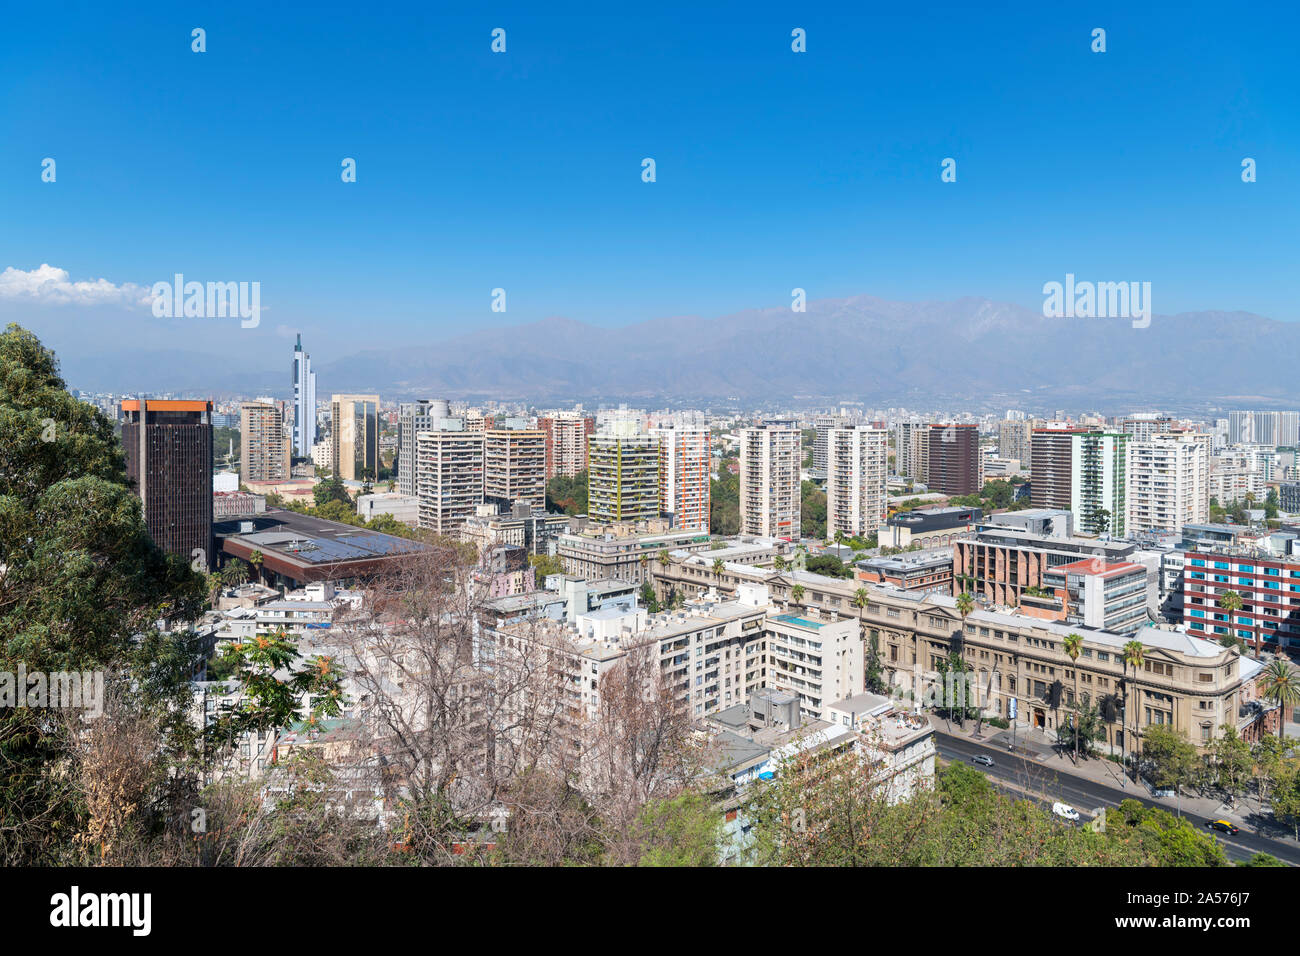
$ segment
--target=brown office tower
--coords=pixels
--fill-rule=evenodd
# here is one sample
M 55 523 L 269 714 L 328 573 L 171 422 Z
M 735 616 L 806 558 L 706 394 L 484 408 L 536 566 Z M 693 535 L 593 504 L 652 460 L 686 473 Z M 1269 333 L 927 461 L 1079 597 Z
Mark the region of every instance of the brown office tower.
M 1072 454 L 1073 436 L 1087 431 L 1086 427 L 1035 428 L 1031 440 L 1031 503 L 1033 507 L 1066 510 L 1071 510 L 1073 485 Z
M 163 549 L 192 563 L 196 558 L 206 568 L 212 568 L 212 440 L 212 402 L 135 399 L 121 402 L 124 419 L 122 434 L 128 476 L 142 500 L 147 529 L 155 542 Z
M 928 438 L 928 479 L 926 483 L 931 491 L 954 496 L 976 494 L 981 492 L 978 426 L 974 424 L 930 424 Z

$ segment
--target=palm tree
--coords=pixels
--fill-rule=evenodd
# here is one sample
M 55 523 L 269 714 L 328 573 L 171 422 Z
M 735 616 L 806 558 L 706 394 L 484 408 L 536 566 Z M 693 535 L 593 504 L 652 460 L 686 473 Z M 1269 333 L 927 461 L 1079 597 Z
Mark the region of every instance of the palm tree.
M 719 582 L 720 584 L 725 568 L 724 561 L 720 558 L 715 558 L 712 563 L 712 572 Z
M 1300 672 L 1295 669 L 1286 661 L 1279 658 L 1267 665 L 1259 679 L 1259 688 L 1265 697 L 1277 703 L 1281 711 L 1279 723 L 1279 738 L 1284 744 L 1285 736 L 1286 707 L 1296 707 L 1300 700 Z
M 799 584 L 795 584 L 791 591 L 791 595 L 792 601 L 796 604 L 801 604 L 805 593 L 803 585 Z
M 249 557 L 249 563 L 253 568 L 259 582 L 261 579 L 261 571 L 264 560 L 264 556 L 261 551 L 254 549 Z
M 1079 678 L 1077 664 L 1082 648 L 1083 638 L 1076 633 L 1070 633 L 1063 640 L 1063 648 L 1074 664 L 1074 693 L 1073 697 L 1074 715 L 1073 723 L 1075 752 L 1074 758 L 1077 765 L 1078 759 L 1079 713 L 1078 705 L 1079 693 Z
M 1144 664 L 1144 645 L 1136 639 L 1127 642 L 1123 648 L 1123 654 L 1126 671 L 1130 665 L 1134 670 L 1134 677 L 1126 691 L 1126 698 L 1129 696 L 1128 691 L 1136 691 L 1136 676 Z M 1134 782 L 1138 781 L 1137 745 L 1138 733 L 1138 718 L 1137 707 L 1128 708 L 1126 699 L 1126 709 L 1132 710 L 1133 718 L 1133 736 L 1132 745 Z
M 642 553 L 639 558 L 639 562 L 641 567 L 641 573 L 642 581 L 646 581 L 646 574 L 649 561 L 648 554 Z
M 663 569 L 667 570 L 671 564 L 671 559 L 668 549 L 664 548 L 659 551 L 658 556 L 658 560 L 660 565 Z
M 222 572 L 223 579 L 226 583 L 232 586 L 237 586 L 246 583 L 249 577 L 247 564 L 235 558 Z
M 964 624 L 967 617 L 974 609 L 974 600 L 968 591 L 962 591 L 957 597 L 956 601 L 957 609 L 962 619 L 964 632 Z
M 784 571 L 786 564 L 784 557 L 780 555 L 776 555 L 774 559 L 774 569 L 779 572 Z
M 1222 593 L 1219 597 L 1217 602 L 1219 607 L 1226 612 L 1227 623 L 1229 627 L 1229 634 L 1233 634 L 1232 623 L 1233 625 L 1232 615 L 1241 610 L 1243 604 L 1241 596 L 1235 590 L 1229 590 Z
M 222 571 L 217 571 L 207 576 L 208 588 L 208 600 L 210 605 L 214 604 L 225 586 L 225 579 Z
M 863 612 L 870 602 L 870 593 L 867 587 L 859 587 L 855 592 L 851 602 L 859 611 L 859 622 L 861 631 Z

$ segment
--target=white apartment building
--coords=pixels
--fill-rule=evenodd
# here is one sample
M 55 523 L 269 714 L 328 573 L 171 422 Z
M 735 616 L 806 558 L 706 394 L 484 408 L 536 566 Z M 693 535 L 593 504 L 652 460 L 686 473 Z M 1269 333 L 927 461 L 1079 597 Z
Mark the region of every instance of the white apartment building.
M 1253 469 L 1247 464 L 1216 458 L 1211 464 L 1209 476 L 1209 497 L 1214 499 L 1221 507 L 1228 507 L 1237 502 L 1245 502 L 1247 495 L 1253 495 L 1255 501 L 1262 502 L 1267 494 L 1266 480 L 1262 472 Z
M 1148 438 L 1129 442 L 1129 507 L 1127 532 L 1131 534 L 1164 530 L 1180 532 L 1185 524 L 1206 523 L 1209 519 L 1209 456 L 1205 442 L 1189 434 L 1173 432 L 1152 432 Z
M 739 493 L 740 533 L 797 540 L 801 533 L 801 432 L 794 424 L 781 422 L 740 430 L 740 482 Z
M 683 427 L 670 426 L 651 429 L 651 435 L 657 439 L 659 451 L 659 507 L 662 515 L 671 517 L 673 529 L 710 531 L 710 503 L 711 441 L 708 427 L 687 426 Z
M 781 689 L 798 697 L 800 714 L 810 720 L 828 719 L 831 704 L 860 691 L 864 681 L 863 645 L 855 618 L 829 623 L 805 619 L 772 604 L 766 585 L 745 583 L 733 601 L 706 596 L 678 610 L 650 616 L 642 609 L 611 608 L 579 615 L 574 626 L 551 620 L 510 623 L 497 630 L 498 639 L 543 641 L 566 650 L 566 684 L 572 707 L 592 720 L 599 711 L 602 678 L 628 654 L 643 653 L 656 660 L 665 683 L 697 719 L 745 702 L 759 689 Z
M 865 426 L 855 426 L 846 428 L 831 428 L 827 434 L 827 537 L 833 537 L 838 531 L 850 536 L 868 537 L 876 533 L 884 521 L 887 504 L 886 483 L 887 473 L 888 431 Z

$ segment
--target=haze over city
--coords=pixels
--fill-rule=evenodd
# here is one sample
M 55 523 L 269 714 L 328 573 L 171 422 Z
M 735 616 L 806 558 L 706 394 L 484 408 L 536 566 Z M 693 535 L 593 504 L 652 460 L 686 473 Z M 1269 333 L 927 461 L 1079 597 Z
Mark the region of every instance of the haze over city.
M 23 870 L 6 898 L 18 929 L 105 931 L 194 945 L 196 931 L 300 945 L 315 928 L 377 948 L 373 917 L 472 912 L 544 938 L 580 925 L 537 882 L 575 899 L 586 936 L 624 930 L 635 891 L 584 893 L 582 871 L 647 881 L 659 937 L 680 931 L 690 872 L 726 867 L 798 920 L 763 919 L 768 946 L 808 945 L 810 888 L 754 875 L 764 868 L 907 868 L 870 883 L 872 942 L 882 918 L 932 945 L 935 913 L 979 928 L 1003 901 L 1024 938 L 1151 929 L 1281 932 L 1300 847 L 1300 313 L 1296 295 L 1300 141 L 1292 10 L 1108 3 L 804 7 L 765 1 L 725 8 L 673 3 L 594 12 L 573 5 L 146 4 L 13 9 L 0 39 L 0 498 L 0 865 Z M 953 894 L 954 868 L 998 868 L 995 893 Z

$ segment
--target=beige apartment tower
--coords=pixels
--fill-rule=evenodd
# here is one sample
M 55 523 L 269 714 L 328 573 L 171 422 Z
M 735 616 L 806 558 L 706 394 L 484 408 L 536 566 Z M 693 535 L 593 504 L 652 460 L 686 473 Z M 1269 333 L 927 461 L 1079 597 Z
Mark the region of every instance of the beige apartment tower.
M 446 536 L 459 531 L 466 521 L 484 501 L 485 477 L 484 455 L 485 451 L 485 433 L 462 430 L 432 430 L 416 433 L 416 487 L 419 504 L 418 525 Z
M 850 536 L 869 537 L 877 532 L 885 518 L 888 439 L 888 431 L 865 426 L 833 428 L 828 431 L 827 498 L 827 535 L 832 538 L 838 531 Z
M 484 431 L 484 493 L 486 501 L 508 510 L 518 502 L 524 502 L 535 511 L 545 509 L 546 483 L 546 433 L 540 429 L 523 429 L 491 428 Z
M 740 433 L 740 486 L 739 491 L 740 533 L 797 540 L 801 534 L 801 431 L 791 422 L 773 422 L 757 427 L 742 429 Z
M 246 484 L 251 481 L 274 481 L 289 479 L 291 472 L 291 443 L 283 428 L 279 411 L 275 405 L 262 403 L 242 403 L 240 407 L 240 482 Z

